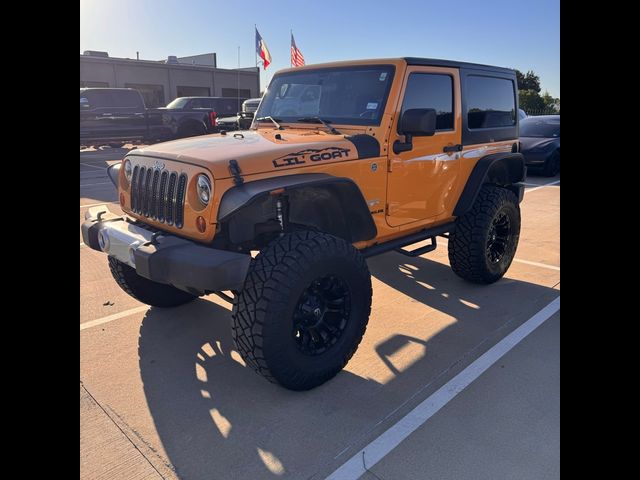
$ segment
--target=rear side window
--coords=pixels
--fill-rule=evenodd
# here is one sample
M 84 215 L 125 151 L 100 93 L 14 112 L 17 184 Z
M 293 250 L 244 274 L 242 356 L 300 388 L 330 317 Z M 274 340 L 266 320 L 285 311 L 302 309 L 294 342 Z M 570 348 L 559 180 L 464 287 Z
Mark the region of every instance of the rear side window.
M 436 110 L 437 117 L 436 122 L 436 130 L 451 130 L 454 128 L 453 115 L 453 80 L 451 76 L 443 74 L 432 74 L 414 73 L 409 76 L 402 107 L 402 114 L 405 110 L 419 108 L 432 108 Z
M 515 93 L 513 81 L 508 79 L 475 75 L 468 75 L 466 82 L 467 111 L 468 129 L 474 129 L 508 127 L 514 126 L 516 122 L 515 99 Z
M 210 108 L 209 104 L 208 103 L 205 99 L 193 99 L 189 102 L 188 107 L 189 109 Z
M 119 90 L 113 90 L 113 102 L 115 102 L 111 106 L 123 108 L 129 107 L 134 108 L 142 107 L 142 103 L 140 95 L 137 91 Z
M 234 115 L 239 111 L 238 99 L 224 99 L 219 101 L 218 106 L 218 113 Z

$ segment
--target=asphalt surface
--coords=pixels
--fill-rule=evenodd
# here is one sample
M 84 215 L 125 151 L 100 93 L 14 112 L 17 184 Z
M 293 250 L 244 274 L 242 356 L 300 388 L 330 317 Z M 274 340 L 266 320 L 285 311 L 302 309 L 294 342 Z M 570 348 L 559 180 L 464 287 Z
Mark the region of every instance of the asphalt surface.
M 82 479 L 157 478 L 204 479 L 325 478 L 364 449 L 363 462 L 368 471 L 360 478 L 406 479 L 500 479 L 523 478 L 550 479 L 559 478 L 559 312 L 550 318 L 496 362 L 376 464 L 367 466 L 367 447 L 482 355 L 558 297 L 560 283 L 559 178 L 529 176 L 522 211 L 523 225 L 516 259 L 504 279 L 491 286 L 470 285 L 454 275 L 449 268 L 445 240 L 435 251 L 414 259 L 392 252 L 368 260 L 374 291 L 372 312 L 365 337 L 350 363 L 334 380 L 309 392 L 290 392 L 263 380 L 247 367 L 233 349 L 230 331 L 230 305 L 213 295 L 171 310 L 145 307 L 120 290 L 109 273 L 105 255 L 81 245 L 80 365 L 81 469 Z M 116 191 L 106 176 L 106 166 L 120 160 L 128 149 L 100 150 L 80 154 L 80 221 L 89 205 L 105 203 L 118 212 Z

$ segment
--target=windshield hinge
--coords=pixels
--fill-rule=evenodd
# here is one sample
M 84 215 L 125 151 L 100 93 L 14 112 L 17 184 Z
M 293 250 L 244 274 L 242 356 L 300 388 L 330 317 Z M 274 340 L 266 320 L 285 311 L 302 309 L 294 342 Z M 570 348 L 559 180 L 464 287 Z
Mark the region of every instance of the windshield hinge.
M 237 160 L 233 159 L 229 161 L 229 166 L 228 166 L 230 174 L 233 176 L 235 186 L 239 186 L 241 185 L 245 182 L 241 175 L 241 171 L 239 166 L 237 162 Z

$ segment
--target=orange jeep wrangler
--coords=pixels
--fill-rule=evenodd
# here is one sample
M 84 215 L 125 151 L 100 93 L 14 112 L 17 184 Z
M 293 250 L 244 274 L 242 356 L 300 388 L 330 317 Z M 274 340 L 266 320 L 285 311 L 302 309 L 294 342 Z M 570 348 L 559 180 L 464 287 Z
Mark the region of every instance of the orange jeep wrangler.
M 216 134 L 162 143 L 132 151 L 119 163 L 109 167 L 109 175 L 118 189 L 123 216 L 110 212 L 106 206 L 91 207 L 81 228 L 85 244 L 107 254 L 111 272 L 122 289 L 141 302 L 156 307 L 173 307 L 214 292 L 233 304 L 232 325 L 235 346 L 248 365 L 269 380 L 292 390 L 308 390 L 334 377 L 353 356 L 367 327 L 373 289 L 365 258 L 393 250 L 413 258 L 436 248 L 436 236 L 446 236 L 452 271 L 467 281 L 489 284 L 503 277 L 514 257 L 520 232 L 520 202 L 523 198 L 524 160 L 519 151 L 516 78 L 514 70 L 476 64 L 420 58 L 400 58 L 318 64 L 276 72 L 247 131 Z M 430 238 L 428 245 L 410 250 L 403 248 Z

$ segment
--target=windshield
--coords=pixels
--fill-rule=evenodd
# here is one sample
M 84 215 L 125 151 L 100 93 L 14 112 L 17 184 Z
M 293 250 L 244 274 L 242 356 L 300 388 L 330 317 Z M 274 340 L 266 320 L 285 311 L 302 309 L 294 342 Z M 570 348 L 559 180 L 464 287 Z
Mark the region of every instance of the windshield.
M 560 136 L 560 119 L 538 119 L 535 117 L 529 117 L 520 121 L 520 137 L 527 137 L 554 138 Z
M 175 99 L 166 106 L 166 108 L 171 109 L 175 109 L 184 108 L 187 103 L 187 102 L 191 99 L 187 97 L 180 97 Z
M 390 65 L 378 66 L 344 67 L 288 72 L 274 76 L 256 114 L 256 118 L 271 116 L 278 122 L 296 122 L 313 117 L 319 117 L 327 123 L 358 125 L 379 125 L 393 77 L 394 67 Z

